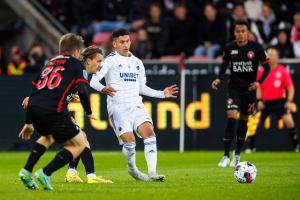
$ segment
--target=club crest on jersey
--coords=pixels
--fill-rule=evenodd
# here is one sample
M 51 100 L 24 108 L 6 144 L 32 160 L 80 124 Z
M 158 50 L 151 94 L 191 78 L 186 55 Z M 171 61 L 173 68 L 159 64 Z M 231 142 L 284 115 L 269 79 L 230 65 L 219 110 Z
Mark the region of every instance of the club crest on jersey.
M 141 68 L 138 66 L 135 68 L 138 70 Z
M 88 74 L 86 70 L 83 70 L 83 75 L 84 79 L 88 80 Z
M 120 68 L 123 66 L 120 64 L 117 66 Z
M 254 52 L 253 51 L 249 51 L 247 54 L 247 56 L 250 60 L 251 59 L 254 57 Z

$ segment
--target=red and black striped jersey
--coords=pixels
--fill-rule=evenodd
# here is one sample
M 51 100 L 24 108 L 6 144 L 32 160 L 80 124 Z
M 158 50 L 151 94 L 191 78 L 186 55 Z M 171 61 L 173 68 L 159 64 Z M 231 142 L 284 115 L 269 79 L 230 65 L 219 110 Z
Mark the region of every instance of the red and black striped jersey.
M 73 91 L 78 91 L 80 98 L 86 114 L 91 114 L 90 104 L 88 100 L 88 75 L 82 62 L 68 54 L 60 54 L 49 61 L 42 70 L 38 77 L 36 81 L 32 82 L 34 88 L 30 97 L 29 105 L 36 106 L 50 110 L 57 111 L 55 112 L 67 111 L 67 103 L 68 105 L 67 96 L 70 95 Z

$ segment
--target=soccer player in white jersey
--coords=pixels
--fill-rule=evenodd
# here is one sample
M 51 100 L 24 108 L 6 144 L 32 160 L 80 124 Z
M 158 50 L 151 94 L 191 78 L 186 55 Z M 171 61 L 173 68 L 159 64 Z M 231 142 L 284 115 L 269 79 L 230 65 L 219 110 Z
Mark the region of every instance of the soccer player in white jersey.
M 163 181 L 166 177 L 156 173 L 157 157 L 157 152 L 156 137 L 153 128 L 153 123 L 144 106 L 141 95 L 159 98 L 176 98 L 176 94 L 178 93 L 178 87 L 174 85 L 167 87 L 162 91 L 154 90 L 146 86 L 146 78 L 144 66 L 141 60 L 136 57 L 129 51 L 131 42 L 130 40 L 129 33 L 126 29 L 117 29 L 112 33 L 113 47 L 115 51 L 109 54 L 104 60 L 98 72 L 94 74 L 90 82 L 91 87 L 100 92 L 108 94 L 107 99 L 107 105 L 108 113 L 112 122 L 114 131 L 119 140 L 120 145 L 123 145 L 122 151 L 126 159 L 129 174 L 137 180 L 146 181 Z M 148 175 L 145 174 L 139 171 L 136 165 L 136 152 L 135 150 L 136 144 L 134 132 L 144 140 L 144 152 L 148 168 Z M 105 76 L 106 88 L 100 82 Z M 113 91 L 108 88 L 113 88 Z

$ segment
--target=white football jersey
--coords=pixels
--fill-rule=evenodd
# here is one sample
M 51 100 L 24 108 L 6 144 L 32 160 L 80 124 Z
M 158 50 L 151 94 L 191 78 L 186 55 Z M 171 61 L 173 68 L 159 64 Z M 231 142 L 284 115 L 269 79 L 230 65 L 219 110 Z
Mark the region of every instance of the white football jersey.
M 106 86 L 112 87 L 117 91 L 114 96 L 107 96 L 107 105 L 109 113 L 112 108 L 121 104 L 127 104 L 138 105 L 142 104 L 142 98 L 139 94 L 144 95 L 151 97 L 164 98 L 164 91 L 155 90 L 146 86 L 146 80 L 145 69 L 142 61 L 130 53 L 130 57 L 122 56 L 115 51 L 111 53 L 104 59 L 98 72 L 94 74 L 91 80 L 90 85 L 91 87 L 100 92 L 101 92 L 104 87 L 100 82 L 104 76 L 106 84 Z
M 142 61 L 133 55 L 132 54 L 128 57 L 122 56 L 116 52 L 112 52 L 106 57 L 102 63 L 100 70 L 95 74 L 99 77 L 104 74 L 106 85 L 112 87 L 117 91 L 113 97 L 108 96 L 107 99 L 108 107 L 119 104 L 127 103 L 131 103 L 135 104 L 138 103 L 142 103 L 142 98 L 139 94 L 139 84 L 146 84 L 145 70 Z

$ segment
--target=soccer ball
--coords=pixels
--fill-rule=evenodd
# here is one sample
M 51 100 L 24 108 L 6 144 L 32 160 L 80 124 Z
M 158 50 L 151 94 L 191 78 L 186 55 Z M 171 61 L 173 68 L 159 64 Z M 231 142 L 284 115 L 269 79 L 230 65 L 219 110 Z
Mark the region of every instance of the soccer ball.
M 257 173 L 257 169 L 256 169 L 255 165 L 247 161 L 244 161 L 237 164 L 234 169 L 234 175 L 237 181 L 241 183 L 249 183 L 253 182 L 256 178 Z

